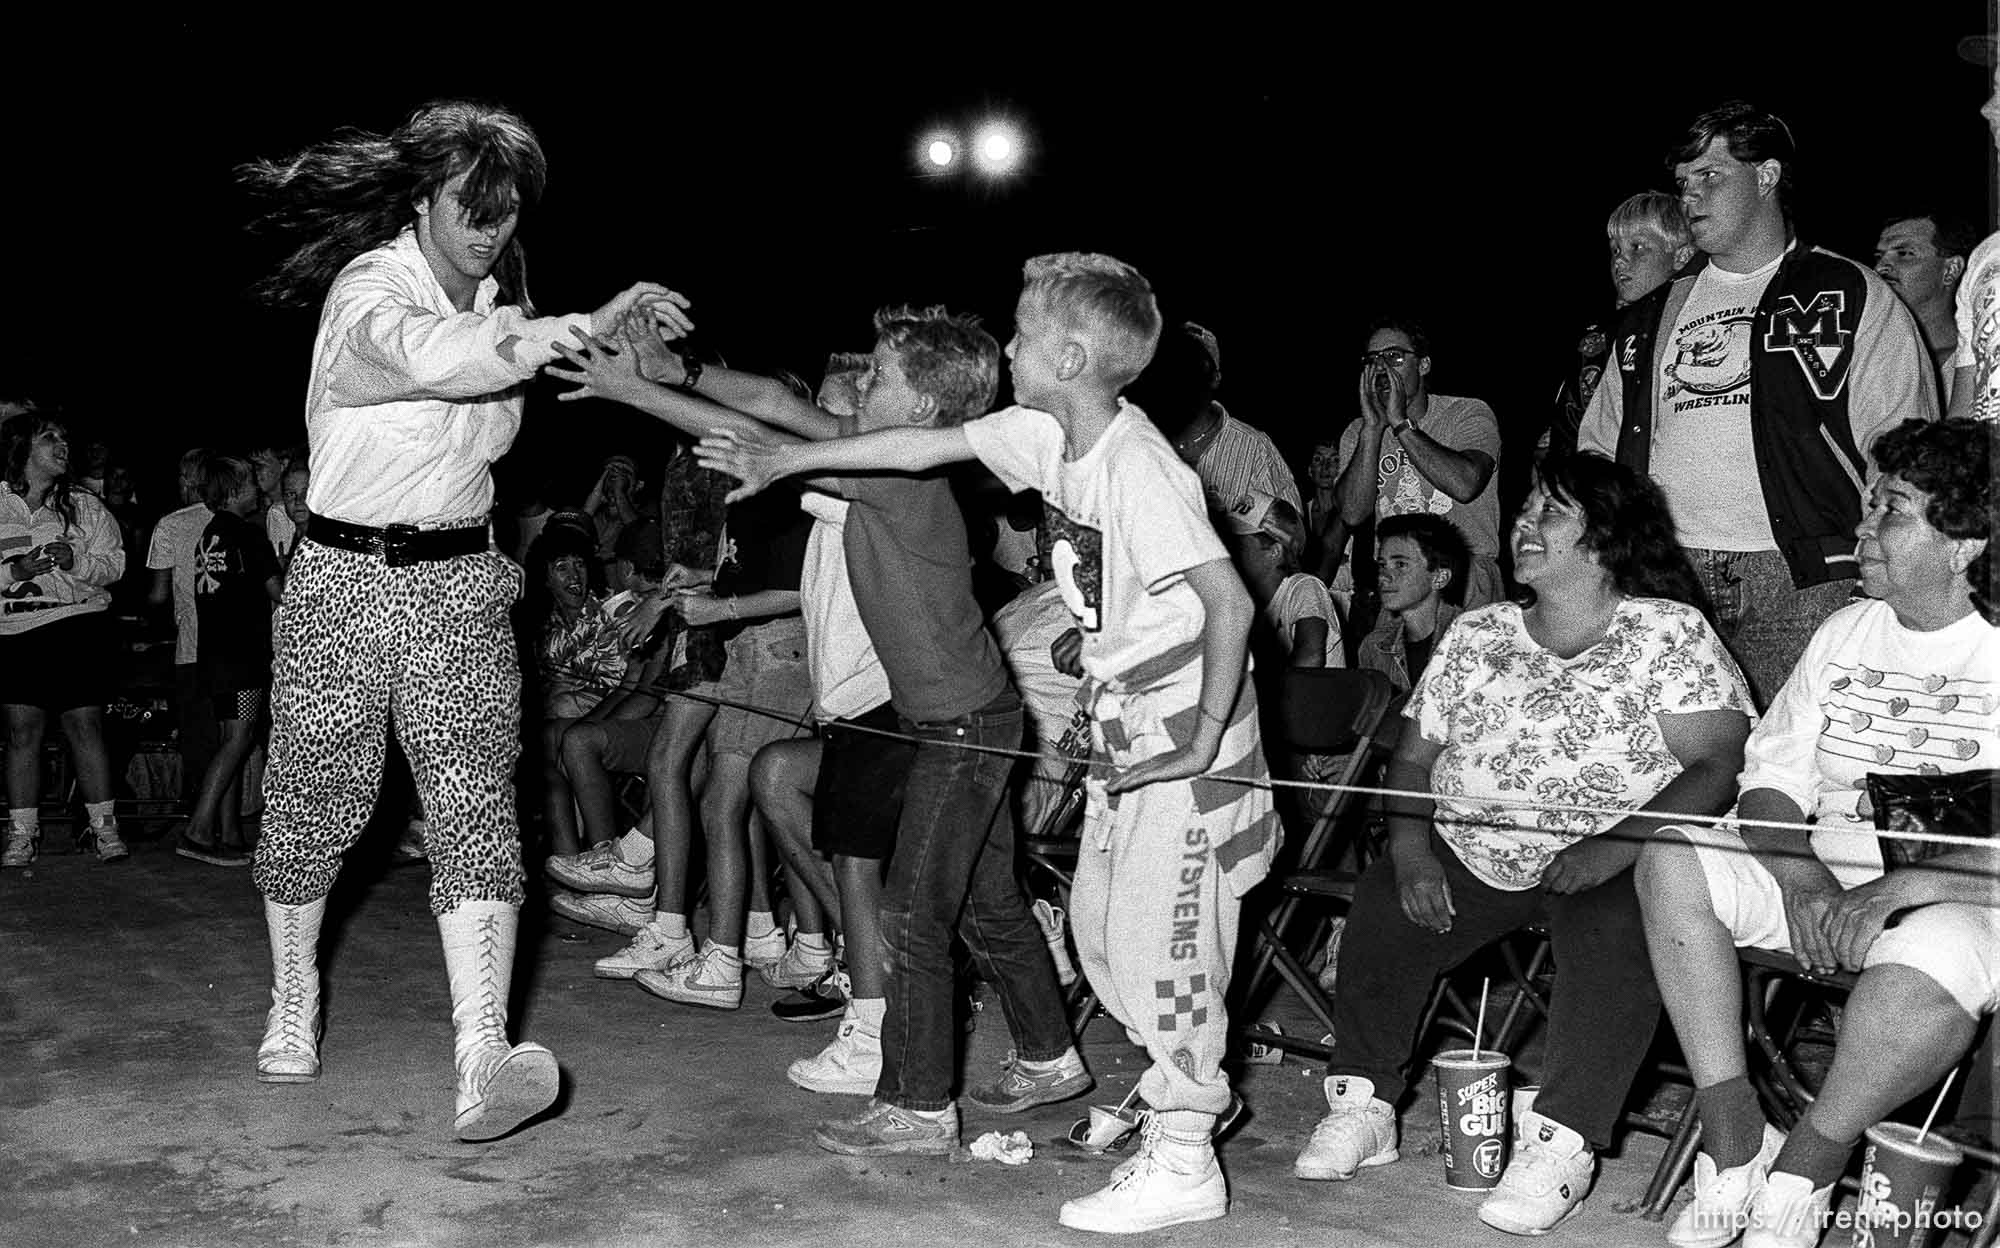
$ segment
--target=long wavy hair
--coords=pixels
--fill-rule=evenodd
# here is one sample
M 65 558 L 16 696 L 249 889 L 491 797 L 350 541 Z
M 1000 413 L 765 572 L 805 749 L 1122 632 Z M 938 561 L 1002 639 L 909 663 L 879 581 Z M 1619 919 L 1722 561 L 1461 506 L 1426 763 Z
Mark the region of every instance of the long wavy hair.
M 0 453 L 4 454 L 5 481 L 16 494 L 25 497 L 27 489 L 26 466 L 36 438 L 45 432 L 53 430 L 69 438 L 68 424 L 53 411 L 40 410 L 20 414 L 0 425 Z M 77 518 L 71 474 L 67 470 L 54 480 L 43 502 L 63 518 L 65 533 L 76 526 Z
M 1547 457 L 1537 470 L 1537 479 L 1550 496 L 1579 508 L 1585 528 L 1579 544 L 1594 553 L 1617 589 L 1626 596 L 1668 599 L 1690 605 L 1712 618 L 1711 605 L 1680 545 L 1669 505 L 1662 491 L 1652 480 L 1628 467 L 1596 454 L 1581 453 Z
M 517 114 L 500 106 L 465 100 L 426 103 L 386 137 L 350 127 L 283 160 L 257 160 L 236 167 L 236 178 L 263 206 L 250 225 L 251 232 L 301 237 L 298 247 L 251 290 L 255 299 L 278 306 L 312 306 L 322 299 L 337 273 L 356 256 L 389 241 L 416 219 L 416 204 L 432 199 L 453 176 L 467 174 L 457 197 L 473 226 L 483 228 L 501 221 L 514 210 L 517 193 L 523 220 L 546 184 L 546 159 L 536 134 Z M 493 265 L 501 301 L 532 314 L 519 229 Z

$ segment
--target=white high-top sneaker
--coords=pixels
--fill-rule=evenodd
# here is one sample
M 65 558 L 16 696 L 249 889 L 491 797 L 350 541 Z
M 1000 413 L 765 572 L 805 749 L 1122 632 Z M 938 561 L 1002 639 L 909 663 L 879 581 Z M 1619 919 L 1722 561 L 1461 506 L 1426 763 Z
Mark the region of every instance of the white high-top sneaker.
M 265 1032 L 257 1054 L 257 1077 L 260 1082 L 297 1083 L 314 1081 L 320 1074 L 318 1043 L 320 1020 L 317 949 L 326 901 L 322 898 L 296 906 L 264 900 L 273 970 L 272 1005 L 268 1013 Z
M 1330 1110 L 1314 1128 L 1310 1139 L 1295 1161 L 1294 1173 L 1297 1178 L 1313 1180 L 1345 1180 L 1353 1178 L 1359 1168 L 1386 1165 L 1399 1159 L 1395 1108 L 1375 1097 L 1373 1081 L 1359 1076 L 1328 1076 L 1322 1084 Z
M 881 1024 L 886 1001 L 877 998 L 870 1000 L 850 1000 L 835 1038 L 819 1054 L 792 1062 L 787 1070 L 787 1078 L 800 1088 L 819 1093 L 872 1095 L 880 1078 L 882 1063 Z
M 1724 1248 L 1746 1230 L 1749 1206 L 1763 1188 L 1770 1168 L 1785 1140 L 1785 1134 L 1766 1123 L 1759 1152 L 1746 1164 L 1719 1169 L 1713 1157 L 1705 1151 L 1697 1153 L 1693 1170 L 1693 1200 L 1673 1221 L 1666 1236 L 1672 1248 Z
M 1806 1177 L 1780 1171 L 1771 1171 L 1763 1185 L 1749 1203 L 1741 1248 L 1814 1248 L 1822 1242 L 1828 1222 L 1834 1185 L 1814 1189 Z
M 455 1131 L 460 1140 L 481 1141 L 503 1136 L 553 1104 L 559 1089 L 559 1069 L 554 1055 L 540 1044 L 524 1043 L 510 1047 L 507 1038 L 507 1005 L 517 933 L 518 908 L 500 901 L 467 901 L 437 918 L 453 1002 L 457 1088 Z
M 1137 1154 L 1114 1171 L 1110 1184 L 1096 1192 L 1064 1203 L 1058 1216 L 1061 1224 L 1068 1227 L 1105 1233 L 1135 1233 L 1183 1223 L 1224 1218 L 1228 1207 L 1227 1187 L 1210 1142 L 1214 1115 L 1171 1110 L 1150 1116 L 1143 1129 Z

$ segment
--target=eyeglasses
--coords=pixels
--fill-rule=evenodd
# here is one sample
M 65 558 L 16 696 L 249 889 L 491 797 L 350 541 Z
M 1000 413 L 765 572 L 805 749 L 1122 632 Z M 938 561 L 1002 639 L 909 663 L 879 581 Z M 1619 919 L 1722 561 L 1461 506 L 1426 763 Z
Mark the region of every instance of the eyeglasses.
M 1363 367 L 1378 363 L 1390 368 L 1399 368 L 1409 359 L 1420 358 L 1415 350 L 1391 347 L 1361 354 L 1360 361 Z

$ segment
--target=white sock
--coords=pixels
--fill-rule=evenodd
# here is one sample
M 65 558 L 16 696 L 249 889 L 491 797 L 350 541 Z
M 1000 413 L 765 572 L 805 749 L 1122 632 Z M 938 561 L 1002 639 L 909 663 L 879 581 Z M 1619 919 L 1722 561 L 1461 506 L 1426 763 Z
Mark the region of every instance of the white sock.
M 746 936 L 750 938 L 759 938 L 767 936 L 777 929 L 774 913 L 769 912 L 750 911 L 747 915 Z
M 879 1033 L 886 1011 L 886 998 L 850 998 L 847 1009 L 854 1017 Z
M 29 808 L 9 808 L 10 821 L 14 830 L 38 835 L 40 828 L 39 807 Z
M 641 833 L 635 826 L 620 836 L 614 845 L 614 853 L 624 862 L 629 865 L 638 865 L 650 859 L 652 843 L 651 837 Z
M 1055 1058 L 1039 1061 L 1018 1058 L 1019 1065 L 1035 1071 L 1051 1071 L 1072 1064 L 1080 1065 L 1080 1059 L 1073 1047 Z
M 115 799 L 99 802 L 85 802 L 84 806 L 90 826 L 94 828 L 101 828 L 115 821 Z
M 824 933 L 797 932 L 794 938 L 794 945 L 806 953 L 831 955 L 831 948 Z
M 657 910 L 654 914 L 654 923 L 660 927 L 668 937 L 676 939 L 686 937 L 688 933 L 686 916 Z

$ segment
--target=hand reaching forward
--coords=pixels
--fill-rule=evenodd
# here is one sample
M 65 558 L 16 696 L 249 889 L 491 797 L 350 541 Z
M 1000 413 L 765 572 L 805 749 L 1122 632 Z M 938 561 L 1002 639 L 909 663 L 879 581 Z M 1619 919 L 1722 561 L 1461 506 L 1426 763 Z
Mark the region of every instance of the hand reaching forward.
M 779 458 L 781 448 L 771 443 L 751 440 L 729 430 L 713 430 L 696 445 L 695 454 L 699 465 L 735 477 L 741 484 L 726 495 L 726 503 L 734 503 L 757 494 L 786 474 L 782 469 Z
M 690 332 L 693 326 L 685 311 L 689 303 L 687 297 L 656 283 L 641 282 L 623 291 L 593 313 L 591 317 L 591 332 L 599 337 L 616 333 L 619 322 L 636 309 L 644 309 L 652 318 L 664 338 L 678 338 Z
M 558 395 L 559 400 L 567 401 L 591 397 L 601 397 L 635 405 L 653 384 L 640 376 L 636 366 L 636 354 L 630 350 L 622 351 L 598 337 L 578 333 L 580 350 L 559 342 L 552 346 L 561 358 L 576 367 L 566 370 L 549 364 L 543 371 L 552 378 L 577 383 L 578 388 Z
M 638 372 L 646 379 L 668 385 L 677 385 L 686 377 L 686 371 L 681 356 L 667 346 L 661 331 L 644 308 L 636 308 L 619 323 L 617 341 L 621 350 L 629 351 L 634 355 Z

